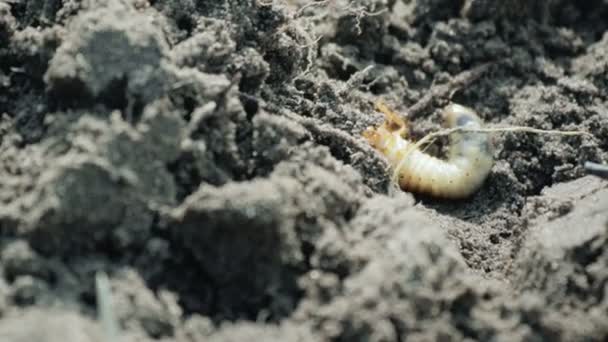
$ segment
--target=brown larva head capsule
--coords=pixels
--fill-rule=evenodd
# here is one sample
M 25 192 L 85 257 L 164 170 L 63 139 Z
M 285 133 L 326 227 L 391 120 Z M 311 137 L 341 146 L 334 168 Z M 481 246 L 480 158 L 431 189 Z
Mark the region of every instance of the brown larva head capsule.
M 368 127 L 362 134 L 365 139 L 370 143 L 370 145 L 379 150 L 382 150 L 386 148 L 387 140 L 392 139 L 395 135 L 401 137 L 406 137 L 408 134 L 408 127 L 404 119 L 384 105 L 381 101 L 375 104 L 377 110 L 384 114 L 385 120 L 379 127 Z
M 385 120 L 382 126 L 386 131 L 393 133 L 397 133 L 399 136 L 406 137 L 408 133 L 408 129 L 407 124 L 403 118 L 398 114 L 391 110 L 385 105 L 381 101 L 376 104 L 376 109 L 385 115 Z
M 380 131 L 379 133 L 380 128 L 368 127 L 362 134 L 364 138 L 368 141 L 371 146 L 377 149 L 381 144 L 381 139 L 382 137 Z

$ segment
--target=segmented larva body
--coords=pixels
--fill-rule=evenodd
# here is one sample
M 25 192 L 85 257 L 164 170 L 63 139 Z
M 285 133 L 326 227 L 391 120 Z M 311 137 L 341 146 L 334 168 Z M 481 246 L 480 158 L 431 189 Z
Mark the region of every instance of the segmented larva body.
M 388 160 L 398 178 L 399 185 L 405 191 L 425 194 L 436 197 L 451 199 L 466 198 L 475 192 L 483 184 L 493 165 L 493 150 L 490 138 L 487 133 L 460 131 L 450 134 L 450 144 L 447 159 L 443 160 L 427 154 L 415 147 L 413 142 L 404 138 L 407 132 L 407 127 L 404 121 L 392 112 L 385 110 L 386 120 L 382 125 L 376 128 L 370 128 L 364 132 L 364 136 L 371 144 L 375 148 L 385 156 Z M 443 109 L 443 118 L 448 128 L 459 127 L 474 129 L 480 129 L 482 123 L 479 117 L 472 109 L 456 104 L 451 104 Z

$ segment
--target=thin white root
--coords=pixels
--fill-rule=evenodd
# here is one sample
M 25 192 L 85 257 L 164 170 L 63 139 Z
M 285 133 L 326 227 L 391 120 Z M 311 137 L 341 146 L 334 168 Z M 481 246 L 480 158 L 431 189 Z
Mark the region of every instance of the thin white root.
M 323 6 L 332 0 L 323 0 L 321 1 L 313 1 L 303 6 L 298 10 L 297 11 L 295 15 L 296 18 L 301 16 L 304 11 L 309 8 L 315 6 Z
M 365 78 L 374 67 L 374 65 L 368 65 L 367 67 L 353 74 L 349 79 L 343 86 L 339 91 L 339 94 L 343 96 L 347 94 L 351 90 L 357 87 L 362 84 Z
M 570 136 L 577 136 L 586 135 L 592 137 L 594 136 L 590 133 L 578 130 L 572 131 L 550 130 L 539 129 L 526 126 L 509 126 L 505 127 L 497 127 L 473 129 L 461 127 L 450 128 L 431 133 L 427 135 L 415 143 L 413 147 L 418 148 L 423 145 L 431 142 L 438 137 L 445 136 L 458 132 L 473 132 L 484 133 L 507 132 L 522 132 L 540 134 Z
M 392 177 L 395 182 L 398 178 L 398 173 L 407 161 L 409 154 L 413 151 L 421 148 L 423 145 L 432 143 L 437 137 L 446 136 L 458 132 L 474 132 L 485 133 L 508 132 L 522 132 L 538 134 L 569 136 L 580 136 L 585 135 L 593 138 L 594 137 L 591 133 L 583 131 L 571 131 L 549 130 L 540 129 L 524 126 L 509 126 L 507 127 L 481 128 L 477 129 L 473 129 L 462 127 L 457 127 L 445 129 L 428 134 L 414 144 L 406 151 L 402 160 L 396 167 Z
M 293 13 L 292 20 L 302 20 L 306 23 L 317 21 L 324 21 L 326 17 L 331 15 L 347 13 L 355 18 L 355 28 L 358 35 L 362 34 L 361 22 L 363 18 L 377 16 L 389 11 L 386 8 L 375 11 L 368 11 L 365 6 L 356 6 L 349 0 L 326 0 L 314 1 L 314 0 L 301 7 Z M 314 56 L 317 52 L 319 43 L 324 37 L 323 35 L 319 36 L 315 36 L 312 32 L 309 32 L 310 28 L 302 28 L 295 24 L 294 28 L 298 35 L 304 39 L 304 44 L 298 44 L 299 48 L 307 50 L 306 55 L 307 65 L 301 73 L 294 77 L 294 80 L 300 79 L 309 73 L 313 67 L 314 63 Z M 335 7 L 323 13 L 309 17 L 304 16 L 306 10 L 312 7 L 318 7 L 330 6 Z M 283 30 L 287 29 L 286 25 Z

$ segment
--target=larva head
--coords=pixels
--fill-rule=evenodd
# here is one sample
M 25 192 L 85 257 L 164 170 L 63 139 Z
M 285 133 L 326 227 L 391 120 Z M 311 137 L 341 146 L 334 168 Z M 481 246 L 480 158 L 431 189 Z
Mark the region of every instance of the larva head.
M 383 150 L 386 145 L 387 139 L 392 139 L 395 135 L 401 137 L 406 137 L 408 133 L 408 128 L 406 122 L 396 113 L 391 110 L 380 102 L 376 104 L 377 109 L 385 115 L 385 120 L 379 127 L 370 127 L 365 130 L 362 135 L 373 147 L 379 150 Z
M 382 145 L 382 140 L 383 134 L 387 134 L 382 132 L 381 127 L 376 128 L 372 127 L 368 127 L 362 134 L 363 136 L 368 142 L 371 146 L 377 149 Z
M 481 120 L 474 110 L 470 108 L 457 104 L 450 104 L 444 108 L 442 115 L 445 126 L 449 128 L 457 127 L 470 126 L 473 128 L 479 128 L 481 124 Z
M 385 120 L 381 127 L 377 128 L 379 129 L 382 128 L 389 132 L 398 134 L 399 136 L 406 137 L 408 132 L 408 128 L 405 120 L 401 116 L 379 101 L 375 105 L 377 110 L 385 115 Z

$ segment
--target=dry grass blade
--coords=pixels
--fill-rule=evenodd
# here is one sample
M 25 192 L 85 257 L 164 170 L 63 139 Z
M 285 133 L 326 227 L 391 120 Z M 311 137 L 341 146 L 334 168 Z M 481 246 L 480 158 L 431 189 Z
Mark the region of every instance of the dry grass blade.
M 119 334 L 117 321 L 113 309 L 111 288 L 107 274 L 101 271 L 96 274 L 95 280 L 98 312 L 98 317 L 102 327 L 106 342 L 119 342 Z

